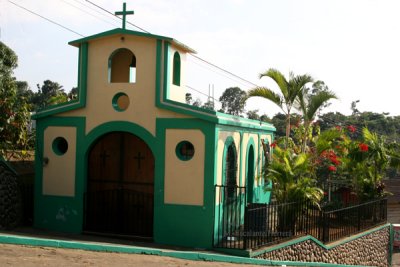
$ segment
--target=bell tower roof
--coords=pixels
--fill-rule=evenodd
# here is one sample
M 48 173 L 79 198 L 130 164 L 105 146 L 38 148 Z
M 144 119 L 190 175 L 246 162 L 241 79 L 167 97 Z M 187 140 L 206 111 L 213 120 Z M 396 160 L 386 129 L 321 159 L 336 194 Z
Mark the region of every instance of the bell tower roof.
M 169 42 L 185 52 L 195 54 L 196 52 L 195 50 L 176 40 L 172 38 L 164 36 L 130 30 L 119 28 L 118 28 L 89 36 L 69 42 L 69 44 L 76 47 L 80 47 L 81 44 L 90 41 L 98 39 L 105 38 L 116 35 L 127 35 L 140 36 L 144 37 L 164 40 Z

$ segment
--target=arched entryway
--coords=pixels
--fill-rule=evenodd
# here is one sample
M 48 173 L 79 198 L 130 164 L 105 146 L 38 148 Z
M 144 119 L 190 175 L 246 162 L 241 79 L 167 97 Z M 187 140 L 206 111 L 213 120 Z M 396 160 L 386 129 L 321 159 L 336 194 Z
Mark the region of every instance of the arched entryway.
M 236 198 L 237 194 L 237 188 L 236 190 L 237 184 L 237 157 L 236 148 L 234 142 L 233 142 L 228 146 L 225 161 L 225 183 L 227 191 L 226 195 L 227 199 L 231 200 Z
M 247 159 L 247 171 L 246 175 L 247 179 L 247 203 L 252 203 L 253 201 L 254 180 L 254 152 L 253 145 L 250 145 L 248 152 Z
M 85 198 L 85 216 L 84 231 L 91 232 L 147 237 L 153 237 L 154 181 L 154 157 L 148 145 L 140 138 L 130 133 L 124 132 L 112 132 L 99 137 L 91 148 L 88 154 L 88 159 L 87 184 Z

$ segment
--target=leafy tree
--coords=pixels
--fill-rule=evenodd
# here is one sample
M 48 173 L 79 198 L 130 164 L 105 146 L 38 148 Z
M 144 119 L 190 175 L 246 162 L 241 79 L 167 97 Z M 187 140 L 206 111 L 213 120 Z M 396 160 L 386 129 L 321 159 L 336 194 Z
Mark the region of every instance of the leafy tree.
M 272 119 L 267 120 L 267 122 L 269 122 L 273 124 L 276 129 L 275 136 L 276 134 L 276 138 L 285 138 L 286 130 L 286 126 L 287 118 L 285 114 L 279 112 L 273 116 Z M 299 114 L 293 113 L 290 120 L 291 124 L 290 129 L 298 127 L 301 119 Z M 293 133 L 291 131 L 289 137 L 293 137 Z M 265 116 L 267 115 L 262 115 Z
M 287 119 L 285 114 L 279 112 L 273 116 L 271 122 L 274 126 L 276 129 L 276 130 L 275 134 L 277 138 L 282 137 L 284 137 L 286 133 L 286 119 Z
M 65 102 L 67 102 L 68 98 L 66 93 L 64 91 L 63 87 L 59 84 L 50 80 L 45 80 L 41 86 L 37 84 L 38 91 L 34 96 L 32 100 L 32 103 L 35 110 L 43 109 L 44 108 L 48 106 L 57 104 Z
M 285 146 L 287 147 L 289 141 L 291 112 L 296 98 L 297 98 L 301 90 L 303 90 L 306 84 L 313 81 L 312 77 L 308 75 L 299 75 L 295 76 L 291 71 L 287 80 L 284 75 L 280 71 L 271 68 L 264 73 L 260 73 L 260 78 L 265 77 L 269 77 L 275 81 L 279 88 L 281 94 L 276 93 L 269 88 L 265 87 L 258 87 L 251 89 L 248 93 L 249 97 L 259 96 L 271 101 L 279 107 L 283 111 L 286 116 L 286 137 Z
M 242 114 L 244 109 L 246 96 L 246 92 L 242 90 L 238 87 L 230 87 L 225 90 L 219 100 L 222 104 L 222 107 L 221 111 L 225 113 L 238 116 Z
M 385 195 L 384 186 L 382 180 L 389 166 L 399 169 L 400 165 L 400 153 L 398 145 L 395 143 L 388 143 L 384 137 L 372 132 L 370 132 L 368 128 L 363 128 L 362 133 L 363 138 L 361 142 L 355 142 L 349 145 L 349 158 L 351 159 L 347 167 L 348 171 L 354 182 L 360 199 L 365 200 L 381 197 Z
M 17 96 L 19 97 L 23 97 L 29 102 L 32 98 L 34 94 L 33 90 L 32 92 L 27 82 L 25 81 L 16 81 L 17 89 Z
M 189 104 L 190 105 L 193 99 L 192 94 L 190 93 L 186 93 L 185 96 L 185 100 L 186 104 Z
M 358 105 L 356 104 L 360 102 L 360 100 L 355 100 L 357 101 L 352 101 L 351 104 L 352 115 L 355 115 L 359 113 L 359 111 L 356 106 Z
M 303 123 L 302 128 L 303 126 L 302 143 L 302 151 L 305 152 L 308 139 L 312 137 L 312 130 L 311 125 L 319 111 L 323 108 L 329 106 L 329 100 L 337 98 L 335 94 L 327 89 L 327 86 L 321 87 L 322 81 L 317 81 L 313 87 L 312 91 L 310 93 L 310 89 L 304 89 L 300 91 L 296 100 L 296 104 L 298 109 L 302 112 Z
M 192 105 L 196 107 L 201 107 L 202 105 L 202 101 L 198 98 L 197 97 L 195 101 L 193 101 Z
M 68 96 L 68 101 L 70 101 L 78 99 L 78 89 L 77 87 L 73 87 L 70 91 L 67 96 Z
M 273 161 L 268 166 L 266 172 L 266 178 L 272 180 L 272 194 L 275 200 L 279 203 L 285 203 L 300 202 L 307 200 L 317 206 L 322 198 L 323 194 L 322 190 L 316 186 L 316 181 L 310 167 L 309 155 L 304 153 L 297 154 L 291 149 L 286 149 L 284 150 L 274 145 Z M 300 209 L 293 205 L 291 205 L 277 209 L 278 219 L 278 231 L 291 231 L 291 228 L 295 223 L 299 215 Z
M 312 87 L 309 89 L 307 89 L 308 93 L 308 94 L 310 97 L 316 95 L 321 92 L 333 93 L 325 83 L 324 81 L 319 80 L 313 83 L 312 82 Z M 329 102 L 325 102 L 321 107 L 319 111 L 326 108 L 330 106 L 332 104 Z M 318 116 L 320 115 L 319 113 Z
M 24 96 L 18 96 L 18 90 L 17 83 L 13 75 L 13 71 L 17 66 L 18 59 L 14 51 L 4 44 L 5 43 L 0 42 L 0 158 L 3 157 L 7 158 L 12 156 L 11 152 L 19 150 L 24 154 L 28 148 L 28 132 L 27 128 L 29 121 L 29 117 L 28 106 Z
M 315 186 L 316 182 L 311 171 L 309 164 L 309 156 L 304 153 L 296 154 L 290 149 L 283 150 L 277 146 L 274 148 L 273 160 L 269 167 L 267 178 L 271 179 L 273 183 L 273 195 L 279 203 L 288 203 L 306 199 L 310 200 L 317 205 L 323 194 L 321 190 Z
M 335 127 L 336 126 L 348 125 L 348 116 L 344 115 L 339 112 L 327 112 L 329 113 L 321 114 L 318 119 L 317 123 L 320 127 L 321 131 L 324 131 Z
M 370 131 L 366 128 L 363 129 L 361 138 L 357 140 L 351 138 L 351 133 L 356 130 L 354 126 L 337 127 L 324 131 L 313 139 L 314 143 L 313 148 L 308 151 L 315 172 L 320 182 L 324 182 L 328 180 L 340 180 L 345 181 L 350 184 L 357 194 L 360 201 L 368 200 L 385 195 L 384 187 L 382 180 L 389 166 L 399 169 L 400 165 L 400 148 L 397 143 L 388 142 L 384 137 Z
M 260 117 L 258 113 L 259 110 L 249 110 L 251 111 L 247 111 L 247 118 L 250 119 L 256 120 L 260 120 Z
M 215 110 L 215 108 L 214 101 L 212 99 L 208 99 L 208 101 L 203 104 L 202 107 L 202 108 L 210 110 Z

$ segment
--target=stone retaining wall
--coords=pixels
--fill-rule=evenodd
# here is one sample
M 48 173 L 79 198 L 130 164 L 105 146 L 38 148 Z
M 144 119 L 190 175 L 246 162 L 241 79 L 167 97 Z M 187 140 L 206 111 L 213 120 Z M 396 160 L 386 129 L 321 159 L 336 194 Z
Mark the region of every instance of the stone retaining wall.
M 272 260 L 287 261 L 314 262 L 341 264 L 356 265 L 375 266 L 384 267 L 389 266 L 390 227 L 388 226 L 384 228 L 348 242 L 344 243 L 327 250 L 316 243 L 312 240 L 305 241 L 258 255 L 257 258 Z

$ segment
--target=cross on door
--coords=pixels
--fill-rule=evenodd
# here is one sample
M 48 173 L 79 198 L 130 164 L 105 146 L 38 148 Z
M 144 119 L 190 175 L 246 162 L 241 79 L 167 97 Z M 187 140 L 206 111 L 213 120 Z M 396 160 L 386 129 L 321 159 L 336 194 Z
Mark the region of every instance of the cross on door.
M 110 157 L 109 153 L 108 155 L 107 152 L 104 150 L 103 149 L 100 155 L 101 160 L 102 158 L 102 167 L 104 167 L 106 162 L 106 159 Z
M 143 160 L 146 158 L 140 154 L 142 153 L 140 152 L 138 152 L 137 156 L 134 156 L 134 159 L 136 159 L 138 164 L 137 167 L 138 165 L 138 169 L 141 169 L 141 160 Z

